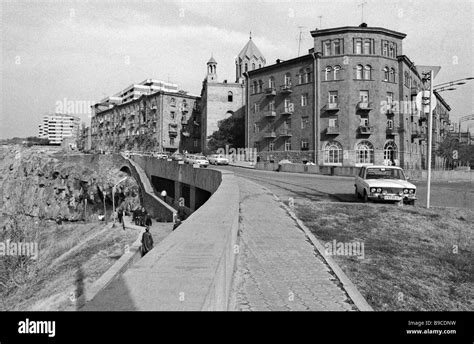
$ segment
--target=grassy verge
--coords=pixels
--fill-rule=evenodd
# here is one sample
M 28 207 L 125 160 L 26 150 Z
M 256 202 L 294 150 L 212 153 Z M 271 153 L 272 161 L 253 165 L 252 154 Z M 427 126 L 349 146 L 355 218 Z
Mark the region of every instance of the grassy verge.
M 75 310 L 76 304 L 73 295 L 77 293 L 79 286 L 85 290 L 106 271 L 123 255 L 127 245 L 131 246 L 138 236 L 137 230 L 127 228 L 124 232 L 121 226 L 104 231 L 101 235 L 89 240 L 96 233 L 103 231 L 104 223 L 76 224 L 69 224 L 57 225 L 52 223 L 44 228 L 39 239 L 39 253 L 35 268 L 36 271 L 33 278 L 29 279 L 27 283 L 16 289 L 6 297 L 4 304 L 4 310 L 39 310 L 43 311 L 70 310 Z M 82 279 L 78 282 L 78 270 Z
M 375 310 L 442 311 L 474 311 L 473 297 L 474 293 L 473 277 L 474 210 L 468 209 L 427 209 L 419 207 L 398 207 L 393 205 L 373 204 L 336 204 L 302 201 L 295 204 L 297 215 L 321 242 L 324 245 L 335 242 L 340 243 L 357 242 L 364 245 L 364 255 L 362 259 L 352 255 L 332 255 L 335 260 Z

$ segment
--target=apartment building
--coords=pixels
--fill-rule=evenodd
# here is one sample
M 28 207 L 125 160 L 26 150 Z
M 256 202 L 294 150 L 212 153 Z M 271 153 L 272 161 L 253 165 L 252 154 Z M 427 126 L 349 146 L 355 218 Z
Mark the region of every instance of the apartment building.
M 39 126 L 38 138 L 44 138 L 49 139 L 50 144 L 56 145 L 60 145 L 64 138 L 71 138 L 75 139 L 78 137 L 80 128 L 80 119 L 77 117 L 65 114 L 53 114 L 49 115 L 45 115 L 42 122 Z

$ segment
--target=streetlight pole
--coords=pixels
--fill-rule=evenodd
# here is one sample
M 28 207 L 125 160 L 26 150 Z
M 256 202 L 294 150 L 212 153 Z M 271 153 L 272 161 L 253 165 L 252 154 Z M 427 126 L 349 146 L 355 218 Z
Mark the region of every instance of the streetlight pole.
M 430 195 L 431 173 L 431 166 L 432 144 L 432 110 L 433 110 L 432 106 L 433 82 L 433 70 L 431 70 L 430 73 L 430 79 L 429 102 L 428 125 L 428 156 L 427 158 L 428 162 L 427 185 L 427 207 L 429 210 L 430 204 Z

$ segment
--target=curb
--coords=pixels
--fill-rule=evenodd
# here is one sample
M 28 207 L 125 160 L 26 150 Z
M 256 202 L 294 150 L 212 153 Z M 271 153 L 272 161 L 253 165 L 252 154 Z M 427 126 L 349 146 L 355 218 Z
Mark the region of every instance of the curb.
M 339 266 L 332 258 L 332 257 L 325 254 L 325 249 L 323 246 L 310 230 L 282 200 L 275 194 L 265 187 L 260 185 L 264 189 L 271 194 L 272 194 L 276 201 L 278 201 L 292 218 L 296 221 L 297 225 L 302 229 L 315 247 L 320 255 L 331 269 L 342 284 L 342 288 L 348 295 L 351 300 L 360 311 L 374 311 L 362 295 Z
M 248 166 L 238 165 L 230 163 L 229 162 L 229 166 L 237 167 L 242 168 L 256 170 L 256 168 L 254 167 Z

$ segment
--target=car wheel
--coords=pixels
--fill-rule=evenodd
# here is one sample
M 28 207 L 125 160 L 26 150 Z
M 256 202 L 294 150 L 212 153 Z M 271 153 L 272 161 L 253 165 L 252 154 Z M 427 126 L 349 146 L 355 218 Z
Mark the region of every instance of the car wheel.
M 364 191 L 364 195 L 363 199 L 364 203 L 368 203 L 369 199 L 368 200 L 368 195 L 365 189 Z
M 359 193 L 358 192 L 357 187 L 355 187 L 355 196 L 358 200 L 359 199 L 361 198 Z

